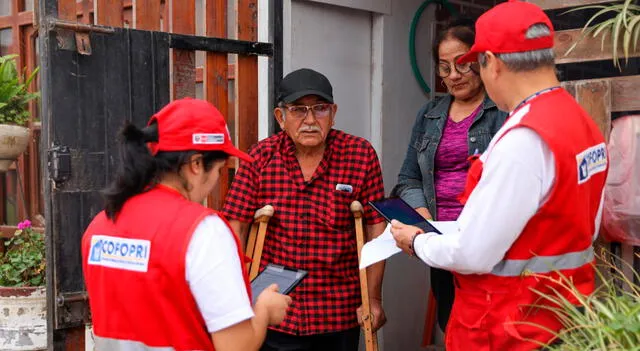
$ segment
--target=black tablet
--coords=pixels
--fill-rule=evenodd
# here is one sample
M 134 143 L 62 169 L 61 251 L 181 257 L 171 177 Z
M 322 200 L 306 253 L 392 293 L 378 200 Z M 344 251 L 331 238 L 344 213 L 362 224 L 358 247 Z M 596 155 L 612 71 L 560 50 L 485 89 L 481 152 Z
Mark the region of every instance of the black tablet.
M 307 275 L 307 271 L 292 269 L 277 265 L 271 264 L 267 264 L 263 271 L 258 274 L 251 282 L 251 286 L 253 298 L 253 304 L 255 304 L 257 298 L 262 291 L 272 284 L 276 283 L 278 286 L 280 294 L 289 294 L 302 280 Z
M 370 201 L 369 205 L 382 215 L 388 222 L 394 219 L 406 224 L 417 226 L 425 232 L 433 232 L 439 234 L 443 234 L 420 215 L 420 214 L 401 198 L 397 197 L 393 198 L 389 198 L 377 201 Z

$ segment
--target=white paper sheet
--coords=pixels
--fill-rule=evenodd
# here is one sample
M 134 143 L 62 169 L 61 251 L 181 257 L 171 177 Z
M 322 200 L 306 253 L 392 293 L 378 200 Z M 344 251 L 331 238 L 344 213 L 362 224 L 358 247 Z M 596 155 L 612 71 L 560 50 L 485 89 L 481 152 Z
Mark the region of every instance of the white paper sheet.
M 360 269 L 365 268 L 373 264 L 386 259 L 402 251 L 396 245 L 396 243 L 390 231 L 392 225 L 388 224 L 383 233 L 379 236 L 363 246 L 361 254 Z M 430 221 L 431 224 L 443 233 L 450 233 L 457 232 L 459 228 L 457 221 Z
M 390 231 L 392 225 L 388 224 L 383 233 L 378 237 L 363 245 L 361 253 L 360 270 L 373 264 L 383 260 L 401 251 L 396 245 L 395 239 Z

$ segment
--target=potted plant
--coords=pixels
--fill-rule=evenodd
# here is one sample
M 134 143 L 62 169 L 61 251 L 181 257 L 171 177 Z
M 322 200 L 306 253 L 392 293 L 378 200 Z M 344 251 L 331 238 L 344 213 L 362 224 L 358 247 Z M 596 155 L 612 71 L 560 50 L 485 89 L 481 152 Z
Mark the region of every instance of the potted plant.
M 566 54 L 569 54 L 585 36 L 590 35 L 594 38 L 600 36 L 603 50 L 605 41 L 608 39 L 612 42 L 612 57 L 614 65 L 621 69 L 619 53 L 621 47 L 626 62 L 630 56 L 631 52 L 636 52 L 638 43 L 640 36 L 640 6 L 635 4 L 635 0 L 625 0 L 623 2 L 611 4 L 582 6 L 568 11 L 565 13 L 590 9 L 597 10 L 595 14 L 589 18 L 582 30 L 582 36 L 567 50 Z M 604 17 L 607 19 L 598 23 L 593 24 L 597 19 Z
M 567 289 L 580 303 L 583 308 L 577 308 L 556 290 L 552 293 L 543 293 L 536 291 L 540 298 L 551 303 L 539 308 L 551 310 L 560 320 L 564 328 L 554 336 L 561 342 L 550 345 L 545 345 L 545 350 L 569 351 L 596 350 L 600 351 L 611 350 L 640 350 L 640 286 L 637 282 L 640 278 L 639 272 L 634 272 L 633 277 L 626 276 L 620 266 L 625 266 L 633 272 L 633 267 L 623 260 L 604 250 L 600 256 L 596 271 L 599 283 L 594 293 L 587 296 L 581 294 L 571 280 L 564 276 L 559 271 L 560 279 L 554 283 L 560 283 L 560 289 Z M 540 279 L 549 279 L 544 276 Z
M 12 237 L 5 241 L 0 240 L 0 245 L 4 246 L 0 251 L 0 348 L 12 350 L 40 350 L 47 348 L 46 304 L 45 275 L 45 244 L 43 234 L 34 230 L 29 219 L 18 224 L 17 229 Z
M 25 127 L 29 119 L 28 102 L 38 97 L 38 93 L 32 93 L 27 90 L 39 69 L 35 69 L 28 77 L 18 71 L 16 61 L 17 55 L 7 55 L 0 57 L 0 172 L 5 172 L 16 158 L 24 152 L 28 144 L 29 138 L 29 129 Z

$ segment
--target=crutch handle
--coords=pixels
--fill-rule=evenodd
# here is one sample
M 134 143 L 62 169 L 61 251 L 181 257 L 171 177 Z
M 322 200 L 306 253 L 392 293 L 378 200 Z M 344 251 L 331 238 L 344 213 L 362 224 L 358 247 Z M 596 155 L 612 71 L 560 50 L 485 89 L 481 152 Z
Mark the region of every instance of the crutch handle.
M 249 237 L 247 241 L 247 246 L 246 255 L 251 258 L 251 262 L 247 264 L 247 269 L 249 273 L 249 278 L 252 280 L 258 274 L 260 263 L 268 222 L 275 212 L 273 206 L 269 205 L 265 205 L 265 206 L 257 210 L 254 215 L 254 221 L 251 226 Z
M 351 212 L 355 215 L 358 214 L 362 215 L 363 210 L 363 206 L 362 205 L 358 200 L 354 201 L 350 204 L 350 208 Z
M 265 205 L 265 206 L 257 210 L 254 215 L 254 220 L 262 221 L 262 218 L 265 217 L 269 218 L 273 216 L 274 212 L 274 210 L 273 206 L 269 205 Z

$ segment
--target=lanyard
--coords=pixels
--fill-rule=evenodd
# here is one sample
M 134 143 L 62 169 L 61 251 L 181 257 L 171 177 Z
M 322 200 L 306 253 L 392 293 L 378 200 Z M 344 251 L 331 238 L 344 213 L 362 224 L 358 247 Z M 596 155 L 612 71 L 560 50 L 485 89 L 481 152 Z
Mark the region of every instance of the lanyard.
M 546 88 L 535 93 L 526 98 L 516 106 L 516 108 L 510 113 L 512 114 L 516 111 L 521 107 L 533 99 L 541 95 L 555 90 L 561 88 L 558 86 L 553 86 L 555 87 Z

